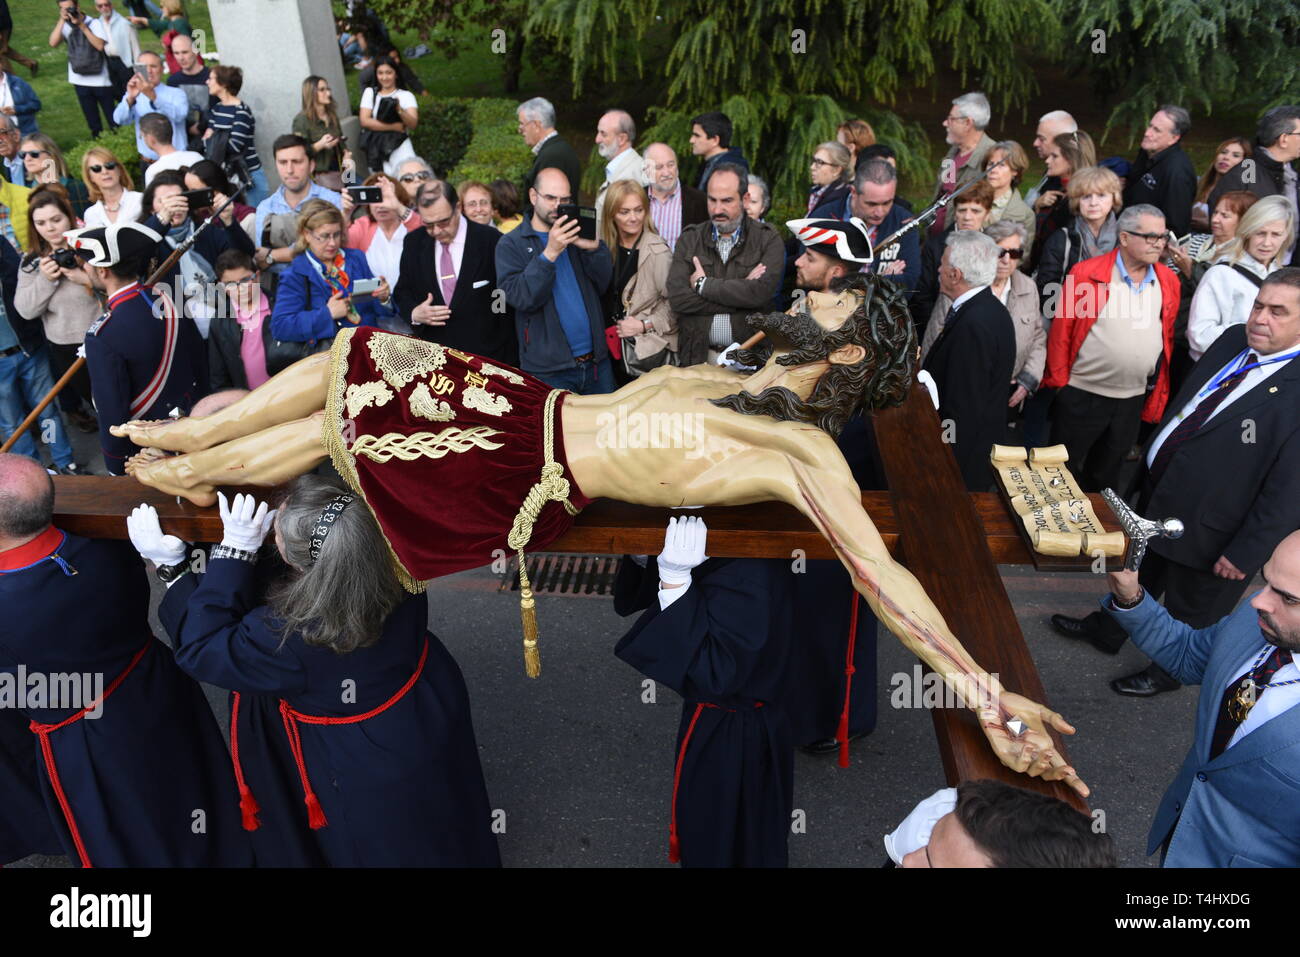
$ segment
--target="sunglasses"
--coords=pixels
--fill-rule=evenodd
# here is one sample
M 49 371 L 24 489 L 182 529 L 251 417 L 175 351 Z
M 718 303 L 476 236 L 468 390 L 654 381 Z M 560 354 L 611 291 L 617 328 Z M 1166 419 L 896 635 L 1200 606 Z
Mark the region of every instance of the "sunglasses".
M 30 150 L 26 151 L 19 151 L 17 155 L 21 158 L 28 158 L 37 159 L 44 155 L 48 155 L 48 152 L 44 150 Z
M 119 164 L 115 162 L 107 162 L 103 164 L 93 164 L 88 167 L 90 173 L 97 174 L 105 170 L 113 171 L 117 169 Z
M 1018 248 L 1016 249 L 1001 249 L 998 254 L 999 258 L 1009 258 L 1013 260 L 1019 260 L 1023 258 L 1024 254 L 1024 248 Z
M 401 183 L 406 184 L 419 181 L 421 182 L 430 180 L 434 177 L 428 170 L 415 173 L 410 173 L 402 175 L 399 179 Z

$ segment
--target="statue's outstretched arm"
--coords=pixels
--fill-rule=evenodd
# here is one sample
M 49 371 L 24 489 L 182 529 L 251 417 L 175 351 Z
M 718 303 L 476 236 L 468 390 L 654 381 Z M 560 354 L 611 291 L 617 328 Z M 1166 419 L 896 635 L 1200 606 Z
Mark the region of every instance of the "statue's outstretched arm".
M 1063 780 L 1084 797 L 1090 791 L 1060 755 L 1046 730 L 1047 724 L 1066 735 L 1075 731 L 1056 711 L 1003 689 L 998 679 L 981 668 L 959 642 L 916 578 L 890 556 L 882 538 L 862 506 L 860 492 L 834 447 L 826 447 L 835 460 L 825 465 L 790 460 L 792 473 L 773 491 L 808 517 L 827 538 L 850 573 L 857 591 L 865 598 L 880 621 L 947 683 L 975 713 L 998 758 L 1011 769 L 1050 780 Z M 1024 722 L 1027 729 L 1017 737 L 1007 728 L 1007 721 L 1017 718 Z

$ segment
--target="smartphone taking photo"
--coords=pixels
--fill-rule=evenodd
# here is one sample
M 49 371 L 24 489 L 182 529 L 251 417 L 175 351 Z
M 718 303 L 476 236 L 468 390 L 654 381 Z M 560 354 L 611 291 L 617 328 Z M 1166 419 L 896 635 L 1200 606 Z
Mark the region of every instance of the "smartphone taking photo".
M 381 279 L 375 278 L 364 278 L 353 281 L 350 297 L 353 301 L 360 301 L 371 298 L 381 284 Z
M 214 190 L 210 188 L 201 188 L 203 189 L 187 190 L 180 194 L 186 198 L 190 211 L 212 207 L 214 200 Z
M 381 186 L 350 186 L 346 187 L 348 193 L 356 205 L 379 204 L 383 199 Z
M 596 211 L 594 207 L 582 207 L 575 204 L 561 204 L 557 209 L 557 219 L 562 216 L 579 222 L 579 238 L 589 240 L 596 240 Z

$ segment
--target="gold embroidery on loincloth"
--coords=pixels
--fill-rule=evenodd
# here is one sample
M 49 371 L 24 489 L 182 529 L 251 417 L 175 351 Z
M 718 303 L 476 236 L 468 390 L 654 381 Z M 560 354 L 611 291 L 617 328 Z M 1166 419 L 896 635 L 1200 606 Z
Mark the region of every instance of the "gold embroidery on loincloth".
M 502 447 L 503 443 L 490 441 L 492 437 L 503 433 L 485 426 L 474 426 L 466 429 L 449 427 L 437 433 L 423 432 L 406 435 L 396 432 L 387 433 L 382 436 L 366 435 L 359 436 L 349 449 L 354 456 L 363 455 L 374 461 L 382 463 L 394 458 L 410 462 L 422 457 L 438 459 L 449 453 L 461 453 L 477 448 L 491 451 Z
M 407 336 L 379 332 L 371 335 L 368 344 L 371 357 L 385 380 L 391 385 L 399 389 L 422 374 L 443 368 L 446 362 L 447 350 L 444 346 Z
M 411 413 L 436 422 L 446 422 L 453 421 L 455 417 L 455 411 L 447 402 L 435 399 L 432 394 L 428 384 L 421 382 L 411 391 L 408 403 Z
M 481 363 L 480 372 L 486 376 L 497 375 L 516 385 L 524 385 L 524 380 L 522 376 L 510 370 L 501 368 L 485 361 Z
M 512 405 L 506 397 L 493 394 L 484 388 L 488 380 L 483 376 L 468 370 L 464 378 L 468 386 L 462 391 L 461 402 L 466 408 L 473 409 L 495 416 L 499 416 L 512 411 Z
M 360 497 L 375 520 L 384 538 L 394 573 L 405 590 L 413 595 L 425 591 L 429 582 L 414 577 L 404 566 L 373 509 L 365 497 L 356 468 L 356 461 L 347 448 L 344 432 L 344 410 L 351 341 L 358 329 L 350 328 L 339 332 L 330 351 L 330 372 L 326 403 L 326 414 L 323 420 L 321 439 L 335 468 L 352 491 Z
M 381 407 L 393 398 L 393 393 L 383 381 L 376 380 L 368 383 L 349 385 L 346 391 L 346 405 L 348 416 L 354 418 L 363 410 L 371 405 Z

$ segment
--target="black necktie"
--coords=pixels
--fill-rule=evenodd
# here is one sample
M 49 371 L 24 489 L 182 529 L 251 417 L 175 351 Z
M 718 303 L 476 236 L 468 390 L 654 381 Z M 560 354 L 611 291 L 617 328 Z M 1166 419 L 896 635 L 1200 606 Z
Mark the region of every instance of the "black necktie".
M 1248 678 L 1254 682 L 1256 700 L 1266 689 L 1274 674 L 1281 668 L 1292 661 L 1292 653 L 1288 650 L 1275 647 L 1271 654 L 1247 676 L 1230 683 L 1222 696 L 1219 712 L 1212 738 L 1210 752 L 1210 760 L 1217 758 L 1226 748 L 1229 741 L 1242 722 L 1235 720 L 1230 713 L 1229 704 L 1236 695 L 1244 680 Z
M 958 311 L 956 307 L 952 305 L 946 313 L 943 326 L 939 334 L 932 345 L 927 356 L 932 355 L 935 351 L 948 335 L 954 326 Z
M 1149 480 L 1153 486 L 1157 483 L 1180 445 L 1197 432 L 1219 406 L 1245 378 L 1253 364 L 1257 362 L 1257 357 L 1252 351 L 1239 371 L 1225 380 L 1214 392 L 1204 398 L 1186 418 L 1166 437 L 1149 469 Z

